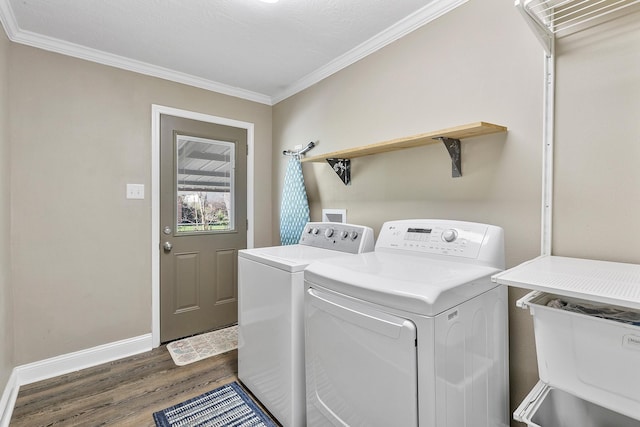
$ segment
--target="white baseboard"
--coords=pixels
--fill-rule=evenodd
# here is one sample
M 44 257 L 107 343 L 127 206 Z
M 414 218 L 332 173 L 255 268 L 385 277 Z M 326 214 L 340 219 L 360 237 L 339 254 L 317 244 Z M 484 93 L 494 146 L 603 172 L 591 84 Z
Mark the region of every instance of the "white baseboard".
M 71 372 L 105 363 L 147 351 L 152 350 L 152 338 L 151 334 L 146 334 L 140 336 L 102 345 L 88 349 L 51 358 L 17 367 L 17 380 L 19 386 L 51 378 Z
M 140 336 L 102 345 L 24 365 L 14 368 L 0 399 L 0 427 L 8 427 L 19 390 L 20 386 L 43 380 L 116 360 L 144 352 L 152 350 L 152 334 L 146 334 Z
M 13 410 L 19 389 L 17 370 L 14 368 L 10 377 L 0 398 L 0 427 L 8 427 L 10 422 Z

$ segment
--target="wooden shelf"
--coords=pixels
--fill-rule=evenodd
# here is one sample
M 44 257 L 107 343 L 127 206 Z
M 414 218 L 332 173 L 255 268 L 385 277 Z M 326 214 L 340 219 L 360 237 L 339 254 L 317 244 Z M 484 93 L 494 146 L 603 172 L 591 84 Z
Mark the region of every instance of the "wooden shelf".
M 331 158 L 342 159 L 351 159 L 364 156 L 381 153 L 416 147 L 440 142 L 439 138 L 445 138 L 457 140 L 469 138 L 508 131 L 506 127 L 484 122 L 476 122 L 469 124 L 445 129 L 441 130 L 372 144 L 308 157 L 301 159 L 302 162 L 323 162 L 327 159 Z

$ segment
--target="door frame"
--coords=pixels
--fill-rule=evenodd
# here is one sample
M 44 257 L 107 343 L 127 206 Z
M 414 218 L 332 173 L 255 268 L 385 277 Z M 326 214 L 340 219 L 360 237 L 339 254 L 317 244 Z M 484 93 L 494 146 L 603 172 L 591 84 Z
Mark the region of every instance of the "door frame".
M 246 122 L 179 109 L 160 105 L 152 104 L 151 177 L 151 205 L 152 209 L 151 234 L 151 276 L 152 314 L 151 318 L 152 328 L 152 347 L 156 349 L 160 344 L 160 228 L 160 115 L 163 114 L 222 125 L 245 129 L 247 130 L 247 214 L 248 225 L 247 234 L 247 248 L 253 248 L 254 242 L 254 123 Z

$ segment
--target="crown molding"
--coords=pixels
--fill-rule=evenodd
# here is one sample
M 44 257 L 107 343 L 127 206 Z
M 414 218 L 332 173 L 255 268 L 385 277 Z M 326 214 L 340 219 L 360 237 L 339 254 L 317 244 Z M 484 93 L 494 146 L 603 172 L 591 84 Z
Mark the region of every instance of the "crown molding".
M 271 98 L 273 105 L 287 98 L 296 94 L 347 67 L 421 27 L 467 2 L 469 0 L 442 0 L 433 2 L 410 15 L 368 40 L 322 67 L 299 80 Z
M 263 104 L 272 105 L 271 97 L 263 94 L 238 88 L 173 70 L 101 51 L 28 31 L 20 30 L 8 0 L 0 0 L 0 20 L 9 39 L 13 42 L 30 46 L 53 52 L 110 66 L 199 88 Z
M 93 62 L 175 82 L 215 92 L 268 105 L 273 105 L 269 96 L 227 85 L 195 76 L 173 70 L 105 52 L 26 31 L 19 31 L 13 38 L 8 37 L 14 42 Z
M 13 36 L 18 32 L 17 24 L 12 10 L 9 3 L 9 0 L 0 0 L 0 22 L 5 30 L 8 37 L 11 40 Z
M 346 53 L 302 78 L 275 95 L 271 96 L 235 87 L 177 71 L 116 55 L 20 29 L 8 0 L 0 0 L 0 20 L 9 39 L 14 42 L 69 56 L 183 84 L 247 100 L 268 105 L 273 105 L 304 90 L 432 21 L 463 4 L 469 0 L 444 0 L 434 1 Z

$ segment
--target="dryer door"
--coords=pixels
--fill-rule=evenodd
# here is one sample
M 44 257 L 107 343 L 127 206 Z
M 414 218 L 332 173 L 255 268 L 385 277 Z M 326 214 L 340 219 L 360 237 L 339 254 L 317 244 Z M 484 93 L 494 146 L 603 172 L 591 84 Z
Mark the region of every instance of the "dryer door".
M 391 426 L 395 425 L 407 427 L 418 425 L 417 393 L 416 326 L 409 320 L 388 314 L 350 298 L 310 288 L 305 295 L 307 410 L 308 425 Z

